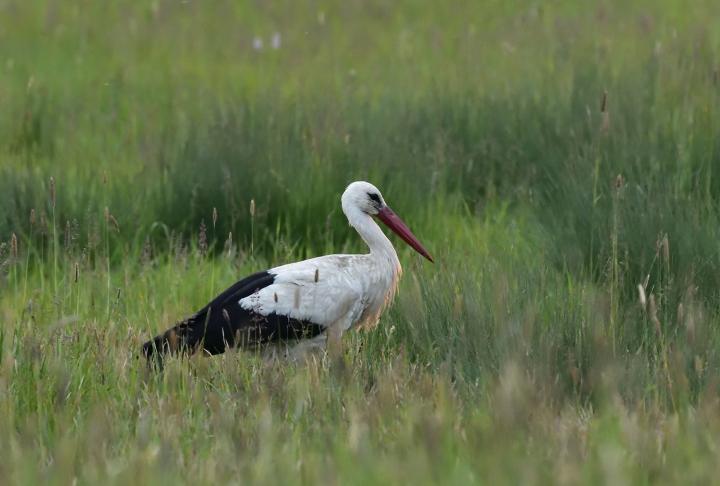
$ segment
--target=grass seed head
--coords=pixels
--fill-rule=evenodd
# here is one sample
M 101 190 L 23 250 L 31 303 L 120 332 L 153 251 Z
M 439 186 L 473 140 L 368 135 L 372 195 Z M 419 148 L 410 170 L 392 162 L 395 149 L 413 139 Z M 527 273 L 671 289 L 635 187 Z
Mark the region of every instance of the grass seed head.
M 200 225 L 198 241 L 198 248 L 201 255 L 204 256 L 206 255 L 208 250 L 207 229 L 203 220 Z
M 151 241 L 149 237 L 150 236 L 146 236 L 142 249 L 141 256 L 141 261 L 143 265 L 149 264 L 152 259 L 153 249 Z
M 115 217 L 111 214 L 109 215 L 110 221 L 116 232 L 120 233 L 120 229 L 119 224 Z
M 658 317 L 657 312 L 658 310 L 655 299 L 654 294 L 650 294 L 649 301 L 648 311 L 650 319 L 653 324 L 656 333 L 659 337 L 661 334 L 661 324 Z
M 620 190 L 624 187 L 625 183 L 625 181 L 622 175 L 623 174 L 618 174 L 615 179 L 615 189 L 619 191 Z
M 18 239 L 15 233 L 12 233 L 11 240 L 11 254 L 13 259 L 17 261 L 18 255 Z

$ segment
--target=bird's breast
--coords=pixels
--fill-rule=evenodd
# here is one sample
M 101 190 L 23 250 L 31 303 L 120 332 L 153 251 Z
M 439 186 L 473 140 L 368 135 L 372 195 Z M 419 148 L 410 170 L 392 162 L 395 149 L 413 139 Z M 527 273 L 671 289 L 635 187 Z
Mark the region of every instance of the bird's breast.
M 365 329 L 371 329 L 377 325 L 381 316 L 384 311 L 391 303 L 396 295 L 399 279 L 402 273 L 402 269 L 399 263 L 393 266 L 378 266 L 373 269 L 375 273 L 371 276 L 369 284 L 363 297 L 363 311 L 356 323 L 355 322 L 354 327 Z

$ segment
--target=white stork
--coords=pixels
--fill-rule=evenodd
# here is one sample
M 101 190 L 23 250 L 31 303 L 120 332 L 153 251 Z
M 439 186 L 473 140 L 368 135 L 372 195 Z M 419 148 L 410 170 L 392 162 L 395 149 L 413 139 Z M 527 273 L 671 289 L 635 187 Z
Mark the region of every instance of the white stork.
M 298 350 L 325 346 L 329 337 L 339 339 L 343 332 L 354 327 L 373 327 L 394 296 L 401 273 L 401 266 L 393 245 L 374 220 L 375 216 L 430 262 L 434 260 L 401 219 L 388 207 L 378 189 L 368 182 L 356 181 L 347 187 L 341 198 L 342 208 L 348 220 L 369 247 L 370 253 L 359 255 L 328 255 L 280 266 L 254 274 L 237 282 L 192 316 L 143 345 L 143 353 L 149 360 L 154 357 L 159 360 L 167 352 L 193 353 L 199 349 L 210 355 L 222 353 L 229 347 L 255 348 L 267 344 L 286 344 L 291 356 L 296 356 Z

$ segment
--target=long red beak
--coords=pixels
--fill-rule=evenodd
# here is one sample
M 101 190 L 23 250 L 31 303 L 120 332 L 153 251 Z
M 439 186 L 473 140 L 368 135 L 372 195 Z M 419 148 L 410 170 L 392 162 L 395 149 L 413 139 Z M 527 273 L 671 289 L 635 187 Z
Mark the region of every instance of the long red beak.
M 423 246 L 403 221 L 388 206 L 384 206 L 377 214 L 378 219 L 379 219 L 416 251 L 430 261 L 434 262 L 432 257 Z

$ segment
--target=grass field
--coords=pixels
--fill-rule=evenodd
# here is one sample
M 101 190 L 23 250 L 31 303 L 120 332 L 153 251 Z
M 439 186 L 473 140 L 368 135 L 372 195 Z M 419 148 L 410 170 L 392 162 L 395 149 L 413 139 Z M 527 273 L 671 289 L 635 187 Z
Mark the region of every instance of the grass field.
M 222 483 L 441 484 L 712 483 L 720 472 L 720 145 L 720 3 L 713 1 L 431 1 L 257 2 L 0 0 L 0 477 L 9 484 Z M 267 364 L 251 353 L 235 352 L 210 359 L 170 360 L 163 374 L 149 371 L 137 357 L 141 342 L 205 304 L 214 295 L 247 273 L 323 253 L 365 251 L 339 209 L 339 195 L 356 178 L 374 182 L 437 259 L 431 266 L 395 239 L 405 271 L 397 300 L 374 331 L 346 335 L 342 361 Z

